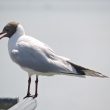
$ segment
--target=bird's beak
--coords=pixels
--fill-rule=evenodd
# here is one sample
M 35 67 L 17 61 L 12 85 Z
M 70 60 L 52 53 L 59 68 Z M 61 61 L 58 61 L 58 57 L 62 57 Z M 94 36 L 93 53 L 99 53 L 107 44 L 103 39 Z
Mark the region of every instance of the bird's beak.
M 7 33 L 5 32 L 1 32 L 0 35 L 0 39 L 4 38 L 5 36 L 6 38 Z

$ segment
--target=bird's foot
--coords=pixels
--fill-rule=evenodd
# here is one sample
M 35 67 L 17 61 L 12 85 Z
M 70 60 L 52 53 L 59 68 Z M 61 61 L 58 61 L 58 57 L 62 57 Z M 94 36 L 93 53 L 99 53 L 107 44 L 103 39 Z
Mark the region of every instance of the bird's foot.
M 32 99 L 37 98 L 38 94 L 35 94 L 33 97 L 34 98 Z
M 23 99 L 30 97 L 34 97 L 30 94 L 27 94 Z

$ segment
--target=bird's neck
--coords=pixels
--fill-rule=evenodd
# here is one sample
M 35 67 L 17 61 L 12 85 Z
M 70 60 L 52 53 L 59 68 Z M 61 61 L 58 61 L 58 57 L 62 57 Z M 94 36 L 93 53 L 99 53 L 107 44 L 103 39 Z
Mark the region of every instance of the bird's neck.
M 17 27 L 17 30 L 15 34 L 19 36 L 21 36 L 25 34 L 25 32 L 23 27 L 20 23 Z
M 11 38 L 10 36 L 8 43 L 8 47 L 9 53 L 14 49 L 16 49 L 16 45 L 18 40 L 19 40 L 19 38 L 25 35 L 25 32 L 23 27 L 21 27 L 23 26 L 19 24 L 16 31 L 12 36 Z

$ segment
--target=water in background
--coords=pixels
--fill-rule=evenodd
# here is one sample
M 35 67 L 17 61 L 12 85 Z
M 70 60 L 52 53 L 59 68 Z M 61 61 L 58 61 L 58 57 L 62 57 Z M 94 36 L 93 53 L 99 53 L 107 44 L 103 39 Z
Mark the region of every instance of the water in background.
M 81 65 L 101 72 L 109 76 L 110 76 L 109 71 L 110 71 L 109 67 L 110 63 L 109 64 L 110 48 L 109 50 L 110 44 L 110 2 L 106 0 L 98 1 L 84 1 L 86 0 L 81 1 L 69 0 L 70 1 L 64 0 L 58 1 L 52 0 L 53 1 L 47 0 L 41 0 L 43 1 L 37 0 L 38 1 L 33 0 L 29 1 L 29 0 L 10 0 L 4 0 L 0 2 L 0 31 L 5 24 L 10 21 L 17 21 L 23 24 L 25 28 L 27 34 L 31 35 L 36 38 L 46 43 L 51 47 L 59 54 L 70 58 L 74 62 Z M 110 108 L 110 94 L 109 96 L 110 90 L 109 83 L 110 83 L 108 79 L 103 79 L 91 78 L 83 79 L 71 77 L 63 76 L 55 76 L 50 78 L 44 77 L 39 77 L 39 89 L 38 106 L 37 110 L 46 109 L 50 110 L 53 109 L 74 110 L 72 109 L 79 110 L 86 109 L 93 110 L 109 110 Z M 21 99 L 26 93 L 27 85 L 27 74 L 24 72 L 10 60 L 7 49 L 7 39 L 0 40 L 0 56 L 1 54 L 0 63 L 1 70 L 0 77 L 0 97 L 7 96 L 15 97 L 19 95 Z M 32 91 L 34 94 L 34 81 L 32 87 Z

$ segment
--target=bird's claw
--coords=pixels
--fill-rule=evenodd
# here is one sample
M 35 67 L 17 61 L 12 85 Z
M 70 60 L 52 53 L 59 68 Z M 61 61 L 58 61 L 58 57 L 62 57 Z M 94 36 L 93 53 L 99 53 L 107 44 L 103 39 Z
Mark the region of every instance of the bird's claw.
M 23 99 L 30 97 L 34 97 L 30 94 L 27 94 Z
M 33 97 L 33 99 L 37 97 L 38 95 L 39 94 L 35 94 Z
M 35 94 L 36 95 L 27 94 L 23 99 L 27 98 L 32 97 L 33 99 L 37 97 L 39 95 Z

